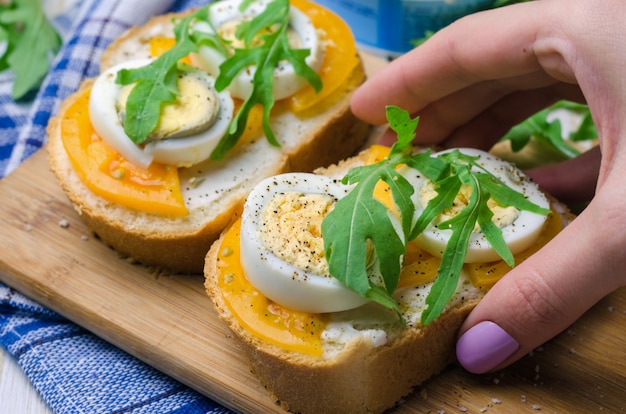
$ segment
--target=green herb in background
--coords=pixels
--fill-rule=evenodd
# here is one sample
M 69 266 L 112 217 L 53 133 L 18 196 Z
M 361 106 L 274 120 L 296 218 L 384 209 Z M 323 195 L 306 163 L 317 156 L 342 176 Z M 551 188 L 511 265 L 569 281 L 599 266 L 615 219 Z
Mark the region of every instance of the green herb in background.
M 538 112 L 521 123 L 513 127 L 501 140 L 504 141 L 510 141 L 512 150 L 516 153 L 527 145 L 533 139 L 546 147 L 555 151 L 564 158 L 572 158 L 580 155 L 580 151 L 567 141 L 578 142 L 585 140 L 593 140 L 597 139 L 598 134 L 587 106 L 569 101 L 560 101 L 543 110 Z M 561 121 L 557 118 L 549 120 L 550 115 L 554 110 L 563 109 L 579 115 L 581 118 L 580 126 L 567 137 L 563 137 Z
M 14 0 L 7 2 L 0 2 L 0 54 L 0 71 L 8 69 L 14 71 L 15 77 L 12 94 L 13 99 L 18 100 L 23 98 L 30 92 L 38 88 L 49 69 L 50 61 L 60 48 L 62 44 L 62 40 L 43 12 L 40 0 Z
M 425 326 L 439 316 L 456 290 L 471 234 L 477 223 L 496 251 L 508 264 L 513 265 L 513 257 L 503 238 L 501 229 L 491 222 L 492 213 L 486 204 L 490 197 L 503 206 L 510 206 L 546 215 L 550 212 L 530 202 L 521 194 L 513 190 L 478 164 L 475 157 L 464 155 L 457 150 L 434 157 L 428 152 L 413 154 L 412 142 L 418 119 L 411 119 L 408 113 L 396 107 L 389 106 L 386 111 L 390 126 L 397 134 L 398 138 L 387 158 L 375 164 L 353 168 L 343 179 L 344 184 L 355 184 L 354 189 L 338 202 L 322 223 L 322 233 L 330 274 L 354 291 L 388 308 L 399 312 L 397 303 L 391 295 L 397 287 L 407 243 L 419 235 L 434 219 L 451 206 L 463 185 L 471 186 L 470 201 L 457 216 L 437 225 L 452 230 L 452 236 L 444 251 L 436 280 L 426 300 L 428 307 L 422 315 L 422 322 Z M 402 163 L 418 170 L 433 182 L 437 193 L 413 224 L 415 208 L 410 196 L 417 190 L 394 169 Z M 400 236 L 391 219 L 389 209 L 374 197 L 374 188 L 379 179 L 387 183 L 400 214 Z M 367 275 L 373 261 L 368 252 L 369 243 L 372 243 L 385 286 L 373 283 Z

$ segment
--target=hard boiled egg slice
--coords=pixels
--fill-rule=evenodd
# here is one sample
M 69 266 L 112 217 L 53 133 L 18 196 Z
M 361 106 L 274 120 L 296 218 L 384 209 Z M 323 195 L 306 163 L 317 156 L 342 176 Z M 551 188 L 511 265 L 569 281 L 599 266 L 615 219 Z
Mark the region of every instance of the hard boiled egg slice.
M 546 220 L 546 216 L 528 211 L 519 210 L 511 206 L 503 208 L 490 199 L 489 206 L 494 214 L 492 221 L 501 228 L 504 240 L 513 254 L 519 253 L 532 245 L 541 232 Z M 549 208 L 549 202 L 541 190 L 523 172 L 513 165 L 486 152 L 468 148 L 462 148 L 461 152 L 467 155 L 480 157 L 477 163 L 504 182 L 509 187 L 521 193 L 530 201 L 543 208 Z M 437 257 L 441 257 L 446 246 L 452 234 L 451 229 L 438 229 L 437 224 L 451 218 L 467 205 L 467 200 L 469 196 L 469 188 L 463 188 L 455 201 L 455 206 L 437 218 L 417 237 L 416 241 L 420 247 Z M 469 241 L 465 263 L 479 263 L 502 260 L 477 226 Z M 415 192 L 412 198 L 416 207 L 416 213 L 420 214 L 427 204 L 436 194 L 433 183 L 416 170 L 407 168 L 402 173 L 414 186 Z
M 343 185 L 328 177 L 305 173 L 289 173 L 268 178 L 260 182 L 250 193 L 244 205 L 241 228 L 241 263 L 248 279 L 263 294 L 280 305 L 296 310 L 317 313 L 342 311 L 360 306 L 369 301 L 346 287 L 328 273 L 328 266 L 324 254 L 324 248 L 321 232 L 321 223 L 336 201 L 348 193 L 352 187 Z
M 239 8 L 243 0 L 226 0 L 217 2 L 209 8 L 209 15 L 210 25 L 204 22 L 197 22 L 192 30 L 212 34 L 216 31 L 220 36 L 231 42 L 230 48 L 244 48 L 243 42 L 235 38 L 235 30 L 240 23 L 253 18 L 263 12 L 271 0 L 261 0 L 251 3 L 242 13 Z M 289 35 L 291 48 L 309 49 L 311 54 L 304 60 L 313 70 L 318 71 L 323 61 L 323 47 L 316 30 L 308 16 L 293 6 L 290 9 L 290 27 Z M 290 96 L 307 84 L 305 79 L 297 75 L 291 63 L 286 61 L 281 63 L 274 69 L 273 88 L 274 99 L 279 100 Z M 219 73 L 219 65 L 228 58 L 214 48 L 205 45 L 198 48 L 199 65 L 211 75 L 217 77 Z M 249 67 L 248 69 L 242 70 L 227 88 L 235 98 L 244 99 L 250 94 L 256 67 Z
M 136 60 L 122 63 L 107 70 L 98 77 L 92 87 L 89 108 L 90 119 L 96 132 L 110 145 L 131 162 L 145 168 L 154 162 L 181 167 L 187 167 L 208 159 L 211 153 L 227 130 L 233 115 L 234 103 L 228 91 L 217 93 L 214 88 L 214 78 L 201 72 L 182 72 L 178 80 L 179 96 L 175 102 L 167 104 L 162 108 L 160 120 L 156 129 L 144 144 L 138 146 L 126 135 L 123 126 L 126 99 L 134 85 L 123 86 L 115 82 L 118 73 L 122 68 L 130 69 L 148 65 L 152 60 Z

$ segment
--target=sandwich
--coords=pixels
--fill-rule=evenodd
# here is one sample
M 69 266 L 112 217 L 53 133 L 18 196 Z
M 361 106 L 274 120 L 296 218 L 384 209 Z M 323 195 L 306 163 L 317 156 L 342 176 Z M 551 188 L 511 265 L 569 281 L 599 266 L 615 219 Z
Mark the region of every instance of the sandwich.
M 302 413 L 381 413 L 397 404 L 414 389 L 455 361 L 454 346 L 458 329 L 470 311 L 502 276 L 553 238 L 574 217 L 564 205 L 542 191 L 519 168 L 489 153 L 467 148 L 441 151 L 431 148 L 413 148 L 412 143 L 419 118 L 413 119 L 400 108 L 389 107 L 387 117 L 398 138 L 391 148 L 375 145 L 335 165 L 308 173 L 288 173 L 265 179 L 252 190 L 240 215 L 211 247 L 205 262 L 205 288 L 220 317 L 229 326 L 252 368 L 271 397 L 287 411 Z
M 128 259 L 171 272 L 201 273 L 208 248 L 241 207 L 246 195 L 263 178 L 289 171 L 311 171 L 357 153 L 367 138 L 370 127 L 350 113 L 349 96 L 366 77 L 349 27 L 334 13 L 308 0 L 223 0 L 185 13 L 157 16 L 142 26 L 132 28 L 112 43 L 102 55 L 100 76 L 84 81 L 79 90 L 64 101 L 57 115 L 49 121 L 47 150 L 50 167 L 77 212 L 100 239 Z

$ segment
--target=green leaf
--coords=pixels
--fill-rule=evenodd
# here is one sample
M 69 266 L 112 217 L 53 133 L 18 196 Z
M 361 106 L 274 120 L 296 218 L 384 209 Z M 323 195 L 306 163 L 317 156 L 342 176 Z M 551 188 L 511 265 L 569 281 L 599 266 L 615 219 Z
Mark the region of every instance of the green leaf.
M 449 165 L 450 164 L 436 157 L 431 157 L 431 150 L 418 153 L 414 155 L 406 161 L 407 165 L 419 171 L 430 180 L 434 182 L 438 181 L 448 173 Z
M 490 193 L 494 200 L 500 205 L 504 207 L 513 206 L 521 210 L 526 210 L 538 214 L 546 215 L 551 213 L 550 209 L 543 208 L 531 202 L 522 194 L 514 190 L 509 187 L 496 177 L 490 174 L 478 174 L 477 176 L 482 189 L 483 188 Z
M 473 232 L 480 213 L 480 205 L 484 196 L 478 191 L 472 191 L 467 206 L 459 214 L 441 224 L 437 227 L 450 229 L 452 234 L 444 250 L 436 279 L 426 299 L 427 307 L 422 314 L 421 321 L 423 325 L 428 325 L 442 313 L 456 289 L 468 247 L 469 238 Z M 475 183 L 468 169 L 458 169 L 467 176 L 465 183 L 470 179 Z
M 373 243 L 376 256 L 380 263 L 380 270 L 384 280 L 388 298 L 395 288 L 401 268 L 401 258 L 405 251 L 404 243 L 398 234 L 389 216 L 387 207 L 372 196 L 380 175 L 387 166 L 380 166 L 370 170 L 370 174 L 366 177 L 345 197 L 337 202 L 333 210 L 327 215 L 322 224 L 322 233 L 325 245 L 325 252 L 331 274 L 351 289 L 365 297 L 374 286 L 369 279 L 367 269 L 371 261 L 368 254 L 368 242 Z
M 245 11 L 249 5 L 253 3 L 253 2 L 257 0 L 243 0 L 240 5 L 239 10 L 241 11 Z
M 411 118 L 409 113 L 396 106 L 390 106 L 392 105 L 386 107 L 386 116 L 389 121 L 389 126 L 397 135 L 397 141 L 392 145 L 389 156 L 390 158 L 398 154 L 405 155 L 412 152 L 412 142 L 415 137 L 415 131 L 419 122 L 419 118 Z
M 345 197 L 337 202 L 334 208 L 324 220 L 322 224 L 322 234 L 325 245 L 325 252 L 331 274 L 354 291 L 388 308 L 398 311 L 398 306 L 391 295 L 397 286 L 402 264 L 402 259 L 406 251 L 405 241 L 410 231 L 415 208 L 411 200 L 414 189 L 406 179 L 395 170 L 397 166 L 406 162 L 411 156 L 414 133 L 419 118 L 413 119 L 404 111 L 390 106 L 387 110 L 390 126 L 398 135 L 398 139 L 391 149 L 388 157 L 378 163 L 351 169 L 342 181 L 347 184 L 356 184 L 355 188 Z M 374 190 L 380 179 L 387 183 L 401 216 L 401 229 L 397 229 L 391 218 L 391 213 L 386 206 L 374 197 Z M 378 260 L 378 266 L 384 282 L 384 286 L 378 286 L 371 281 L 368 274 L 368 265 Z M 371 259 L 368 245 L 372 243 L 375 257 Z M 397 232 L 402 231 L 402 238 Z
M 190 38 L 190 27 L 193 21 L 203 16 L 207 12 L 205 8 L 202 8 L 184 18 L 175 26 L 174 31 L 176 42 L 175 46 L 148 65 L 134 69 L 123 69 L 117 74 L 116 82 L 123 85 L 136 84 L 129 94 L 126 106 L 126 113 L 124 121 L 124 129 L 129 138 L 136 144 L 144 143 L 150 134 L 157 126 L 163 105 L 175 101 L 178 94 L 177 80 L 179 72 L 178 61 L 192 52 L 197 51 L 197 46 Z
M 418 236 L 428 225 L 444 211 L 452 206 L 454 201 L 458 194 L 461 187 L 462 183 L 457 176 L 450 176 L 437 183 L 435 190 L 437 192 L 437 196 L 430 200 L 426 207 L 422 212 L 417 220 L 409 238 L 411 240 Z
M 412 119 L 406 111 L 390 106 L 387 110 L 389 125 L 398 135 L 397 142 L 392 146 L 388 157 L 375 164 L 356 167 L 350 170 L 342 180 L 346 184 L 354 185 L 352 191 L 338 202 L 322 223 L 322 235 L 325 245 L 325 252 L 331 274 L 354 291 L 398 313 L 398 306 L 392 298 L 393 291 L 397 286 L 407 242 L 415 238 L 445 211 L 451 207 L 464 185 L 469 186 L 471 190 L 468 203 L 457 215 L 439 224 L 438 228 L 451 230 L 450 239 L 444 250 L 436 279 L 426 300 L 427 307 L 422 315 L 422 324 L 427 325 L 441 314 L 456 290 L 472 233 L 478 225 L 493 248 L 511 266 L 515 263 L 511 252 L 504 240 L 501 229 L 492 222 L 493 214 L 487 202 L 492 198 L 502 206 L 509 206 L 542 214 L 549 214 L 550 210 L 537 206 L 478 164 L 479 157 L 466 155 L 456 150 L 434 156 L 428 151 L 412 155 L 412 142 L 419 118 Z M 437 195 L 431 199 L 412 225 L 408 225 L 416 212 L 410 196 L 416 191 L 405 178 L 396 171 L 396 167 L 403 164 L 418 170 L 433 182 Z M 374 197 L 374 187 L 381 180 L 388 184 L 401 219 L 401 236 L 391 220 L 391 211 Z M 369 274 L 372 263 L 377 263 L 383 278 L 384 287 L 374 283 Z
M 526 122 L 520 124 L 513 127 L 502 139 L 503 141 L 506 140 L 510 141 L 511 148 L 513 152 L 517 152 L 521 150 L 529 143 L 531 138 L 533 134 L 533 129 Z
M 596 128 L 592 117 L 589 111 L 587 110 L 582 117 L 581 123 L 578 129 L 570 134 L 569 139 L 576 142 L 588 140 L 593 139 L 597 139 L 598 133 Z
M 503 237 L 501 229 L 492 221 L 493 213 L 487 205 L 489 194 L 488 192 L 484 192 L 484 196 L 481 200 L 480 210 L 477 220 L 479 226 L 486 239 L 499 256 L 502 258 L 509 267 L 513 267 L 515 264 L 514 257 Z
M 220 141 L 211 154 L 211 159 L 220 160 L 224 158 L 228 151 L 234 147 L 245 131 L 248 116 L 253 107 L 257 104 L 263 106 L 263 128 L 265 136 L 272 145 L 280 146 L 273 132 L 270 122 L 270 114 L 275 102 L 273 95 L 274 71 L 281 61 L 289 61 L 293 66 L 296 74 L 306 79 L 318 92 L 323 87 L 318 74 L 306 64 L 305 58 L 311 53 L 308 49 L 292 49 L 289 45 L 288 33 L 289 19 L 289 0 L 275 0 L 267 5 L 264 11 L 250 20 L 239 25 L 236 31 L 236 37 L 244 42 L 247 47 L 243 49 L 236 49 L 232 56 L 223 62 L 220 66 L 220 73 L 216 81 L 216 89 L 220 91 L 226 89 L 239 73 L 251 66 L 256 67 L 252 83 L 252 89 L 248 97 L 244 101 L 240 110 L 233 120 L 227 133 Z M 267 33 L 266 29 L 271 26 L 277 26 L 276 30 Z M 260 43 L 253 47 L 253 41 Z
M 493 214 L 487 203 L 491 197 L 503 207 L 512 206 L 520 210 L 526 210 L 539 214 L 550 214 L 550 210 L 541 207 L 531 202 L 520 193 L 510 188 L 501 180 L 484 169 L 477 161 L 477 157 L 468 156 L 457 150 L 439 156 L 450 163 L 450 176 L 436 183 L 437 196 L 431 200 L 418 219 L 413 235 L 417 236 L 438 214 L 434 213 L 445 210 L 444 197 L 446 202 L 451 204 L 462 184 L 469 185 L 471 189 L 468 205 L 455 216 L 437 226 L 442 229 L 450 229 L 452 234 L 442 256 L 441 263 L 436 280 L 426 300 L 428 307 L 422 316 L 422 322 L 425 326 L 439 316 L 454 293 L 463 264 L 471 234 L 477 224 L 498 255 L 510 266 L 514 266 L 514 258 L 502 235 L 502 230 L 491 221 Z M 459 182 L 453 185 L 455 179 Z
M 572 158 L 579 155 L 580 151 L 568 143 L 565 138 L 573 141 L 590 140 L 597 139 L 597 131 L 593 122 L 591 115 L 587 106 L 573 102 L 563 100 L 556 103 L 547 108 L 536 113 L 519 124 L 511 128 L 501 139 L 501 141 L 510 141 L 511 147 L 514 152 L 522 150 L 530 141 L 533 138 L 543 145 L 553 149 L 559 154 L 566 158 Z M 557 109 L 562 109 L 582 115 L 582 122 L 578 129 L 570 133 L 569 137 L 563 137 L 561 123 L 559 119 L 548 121 L 549 114 Z
M 203 31 L 192 31 L 190 36 L 194 43 L 198 46 L 205 46 L 215 50 L 222 54 L 224 57 L 228 56 L 228 50 L 226 46 L 230 42 L 220 37 L 217 33 L 217 31 L 209 21 L 205 22 L 211 26 L 213 30 L 213 33 L 207 33 Z
M 0 28 L 2 33 L 0 38 L 7 42 L 6 50 L 0 59 L 0 70 L 11 69 L 15 74 L 15 81 L 13 85 L 12 95 L 13 99 L 18 100 L 23 98 L 30 92 L 39 87 L 48 71 L 51 60 L 61 47 L 62 41 L 60 37 L 45 15 L 43 11 L 39 0 L 21 0 L 12 2 L 8 7 L 0 7 Z

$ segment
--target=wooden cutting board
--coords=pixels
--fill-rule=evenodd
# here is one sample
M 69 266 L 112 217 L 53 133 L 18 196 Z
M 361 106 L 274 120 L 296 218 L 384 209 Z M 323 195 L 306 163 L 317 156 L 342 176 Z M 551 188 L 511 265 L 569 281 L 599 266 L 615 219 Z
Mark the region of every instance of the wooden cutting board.
M 157 273 L 137 264 L 130 263 L 102 244 L 83 224 L 49 171 L 44 151 L 39 151 L 8 177 L 0 181 L 0 280 L 61 314 L 140 359 L 232 409 L 244 412 L 281 412 L 251 373 L 227 327 L 219 321 L 210 301 L 203 291 L 203 277 Z M 399 413 L 468 412 L 472 413 L 569 412 L 625 412 L 626 405 L 626 289 L 621 289 L 604 299 L 565 332 L 516 364 L 498 373 L 485 375 L 470 375 L 455 365 L 430 381 L 392 411 Z M 381 63 L 369 62 L 371 73 Z
M 219 321 L 203 289 L 201 276 L 157 274 L 142 266 L 127 262 L 101 243 L 83 224 L 49 171 L 44 151 L 39 151 L 8 177 L 0 181 L 0 277 L 2 281 L 191 387 L 231 408 L 245 412 L 281 412 L 250 372 L 227 328 Z M 522 412 L 625 412 L 626 402 L 626 289 L 622 289 L 605 298 L 565 332 L 513 366 L 495 374 L 475 376 L 453 366 L 415 393 L 394 411 L 398 413 L 477 412 L 515 413 Z

